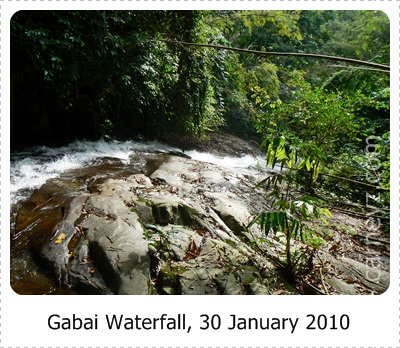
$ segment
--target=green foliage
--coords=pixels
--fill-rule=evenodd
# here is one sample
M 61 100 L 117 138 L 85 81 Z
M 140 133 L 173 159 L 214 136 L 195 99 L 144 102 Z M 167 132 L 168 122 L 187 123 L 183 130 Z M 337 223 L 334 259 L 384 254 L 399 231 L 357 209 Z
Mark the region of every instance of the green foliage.
M 214 66 L 219 58 L 215 51 L 190 50 L 161 42 L 163 38 L 204 42 L 216 35 L 215 30 L 205 25 L 206 11 L 20 11 L 15 14 L 11 22 L 11 33 L 12 125 L 11 134 L 13 142 L 34 141 L 45 138 L 47 142 L 55 140 L 63 142 L 75 138 L 94 138 L 100 136 L 111 129 L 119 136 L 131 137 L 140 132 L 155 137 L 170 132 L 198 135 L 223 123 L 221 97 L 217 93 L 217 84 L 213 76 L 219 71 Z M 17 123 L 18 130 L 13 129 Z
M 365 140 L 370 134 L 378 134 L 388 128 L 388 124 L 370 119 L 380 110 L 388 110 L 388 88 L 382 89 L 382 93 L 375 93 L 373 98 L 366 96 L 358 90 L 344 94 L 321 88 L 310 86 L 301 73 L 295 72 L 288 81 L 288 86 L 294 89 L 284 100 L 267 100 L 263 106 L 266 111 L 258 116 L 257 131 L 265 137 L 263 144 L 266 150 L 266 163 L 273 168 L 278 165 L 294 170 L 290 182 L 314 195 L 317 188 L 319 194 L 339 202 L 356 202 L 364 205 L 367 193 L 380 198 L 377 207 L 387 207 L 390 198 L 389 191 L 383 191 L 373 187 L 363 185 L 362 183 L 370 184 L 375 177 L 380 179 L 372 183 L 377 186 L 388 187 L 390 162 L 389 151 L 389 134 L 379 138 L 373 154 L 364 154 Z M 322 174 L 329 174 L 335 177 L 323 176 L 323 180 L 316 181 Z M 354 181 L 341 180 L 336 177 L 347 178 Z M 379 168 L 370 168 L 373 163 L 375 167 L 379 161 Z
M 261 213 L 251 224 L 258 223 L 266 235 L 273 233 L 275 239 L 284 245 L 286 257 L 286 272 L 294 278 L 294 269 L 303 254 L 296 258 L 292 240 L 299 239 L 313 248 L 318 248 L 322 240 L 310 228 L 312 220 L 326 222 L 325 217 L 331 216 L 325 202 L 314 197 L 315 187 L 330 197 L 337 188 L 331 185 L 327 191 L 326 182 L 334 182 L 325 176 L 323 181 L 318 180 L 322 174 L 335 171 L 336 175 L 353 178 L 356 172 L 365 177 L 368 170 L 368 158 L 361 152 L 364 138 L 371 134 L 380 133 L 388 130 L 388 118 L 389 103 L 388 76 L 379 72 L 344 68 L 337 72 L 337 67 L 327 67 L 317 62 L 314 66 L 304 60 L 284 59 L 285 69 L 279 69 L 277 75 L 281 83 L 279 94 L 272 97 L 260 89 L 255 88 L 252 97 L 260 110 L 255 119 L 256 130 L 264 139 L 263 146 L 266 152 L 266 164 L 276 170 L 279 166 L 282 171 L 262 181 L 269 192 L 266 199 L 270 204 L 270 211 Z M 375 60 L 372 56 L 374 48 L 372 44 L 367 44 L 360 50 L 355 49 L 367 38 L 356 35 L 351 45 L 352 51 L 347 55 L 334 50 L 332 38 L 337 35 L 341 35 L 351 28 L 347 18 L 354 18 L 360 25 L 364 17 L 374 22 L 374 15 L 370 13 L 357 15 L 349 14 L 340 15 L 333 10 L 331 18 L 325 17 L 316 12 L 301 13 L 297 24 L 303 36 L 300 43 L 292 44 L 307 52 L 313 46 L 313 53 L 328 54 Z M 362 193 L 365 199 L 366 187 L 359 188 L 353 184 L 344 181 L 347 191 L 343 190 L 343 196 L 350 201 Z M 386 179 L 388 174 L 385 170 L 390 164 L 389 157 L 384 154 L 380 171 Z M 340 30 L 334 33 L 328 31 L 329 25 L 335 21 L 340 24 Z M 370 197 L 379 197 L 381 205 L 388 197 L 387 191 Z M 295 187 L 308 191 L 310 194 L 303 196 L 295 191 Z M 320 30 L 318 34 L 312 31 L 317 27 L 311 27 L 309 23 L 314 23 Z M 388 144 L 382 141 L 383 154 L 388 148 Z M 303 72 L 292 68 L 301 66 Z M 368 29 L 359 30 L 369 33 Z M 341 187 L 335 180 L 335 185 Z M 342 40 L 348 39 L 343 35 Z
M 390 134 L 389 132 L 380 137 L 375 137 L 366 141 L 364 150 L 353 149 L 335 158 L 329 167 L 326 171 L 326 174 L 337 176 L 333 177 L 325 176 L 320 189 L 328 192 L 332 200 L 340 202 L 353 202 L 365 205 L 370 204 L 367 197 L 376 197 L 373 204 L 378 208 L 388 208 L 390 204 L 390 164 Z M 341 177 L 353 180 L 352 181 L 341 180 L 335 177 Z M 370 185 L 366 186 L 362 183 Z
M 345 100 L 349 95 L 355 102 L 361 95 L 365 97 L 358 108 L 359 116 L 367 120 L 369 129 L 384 134 L 386 125 L 379 126 L 388 120 L 388 76 L 366 71 L 330 68 L 323 62 L 294 57 L 268 58 L 207 48 L 197 48 L 164 43 L 162 39 L 179 40 L 200 43 L 210 43 L 261 50 L 309 52 L 341 55 L 339 48 L 345 48 L 348 56 L 388 63 L 388 20 L 381 12 L 371 11 L 19 11 L 11 19 L 12 139 L 19 141 L 37 134 L 37 138 L 84 137 L 97 137 L 107 129 L 125 133 L 127 137 L 135 133 L 159 135 L 171 132 L 200 136 L 225 124 L 244 137 L 253 136 L 252 125 L 260 112 L 266 111 L 267 104 L 272 107 L 280 100 L 284 102 L 292 97 L 293 89 L 297 88 L 293 71 L 305 70 L 304 80 L 317 82 Z M 326 95 L 317 108 L 332 101 Z M 315 99 L 322 95 L 315 86 Z M 311 101 L 311 93 L 306 89 L 307 99 Z M 14 124 L 20 125 L 18 131 L 14 131 Z M 31 85 L 36 86 L 35 91 L 28 90 Z M 297 90 L 300 97 L 304 90 Z
M 315 182 L 319 174 L 324 169 L 324 164 L 327 158 L 320 148 L 314 144 L 309 142 L 304 142 L 299 139 L 293 134 L 290 134 L 285 137 L 284 135 L 277 137 L 270 137 L 265 139 L 262 145 L 266 150 L 266 164 L 273 168 L 278 164 L 283 168 L 284 167 L 297 170 L 304 169 L 308 172 L 312 173 L 312 181 Z
M 239 35 L 236 33 L 230 33 L 234 42 L 238 44 L 239 47 L 245 47 L 244 43 L 252 42 L 252 48 L 260 50 L 261 49 L 269 50 L 274 49 L 277 43 L 281 44 L 285 40 L 300 41 L 302 37 L 297 24 L 300 17 L 299 11 L 241 11 L 234 17 L 235 25 L 244 29 Z
M 291 169 L 296 168 L 298 178 L 307 177 L 306 181 L 302 183 L 309 191 L 313 193 L 312 184 L 323 170 L 327 160 L 345 151 L 344 144 L 360 142 L 359 136 L 361 131 L 362 121 L 355 119 L 352 102 L 342 95 L 326 91 L 320 88 L 313 88 L 303 79 L 301 74 L 293 74 L 292 85 L 297 88 L 287 100 L 283 102 L 279 99 L 275 101 L 265 101 L 265 112 L 257 117 L 256 130 L 266 138 L 263 144 L 266 150 L 266 157 L 267 165 L 273 167 L 278 163 Z
M 219 60 L 216 51 L 201 50 L 189 47 L 180 47 L 177 53 L 179 59 L 178 64 L 179 78 L 172 95 L 172 99 L 174 100 L 173 113 L 168 119 L 172 126 L 185 133 L 201 136 L 208 129 L 217 126 L 223 122 L 218 112 L 218 102 L 212 82 L 213 76 L 213 63 Z M 204 22 L 207 12 L 201 11 L 186 11 L 175 14 L 177 24 L 180 24 L 179 40 L 190 42 L 205 43 L 213 34 L 211 30 Z
M 224 109 L 223 116 L 229 129 L 238 135 L 247 138 L 255 136 L 253 125 L 254 119 L 261 109 L 255 101 L 266 98 L 276 99 L 279 93 L 280 83 L 277 64 L 273 63 L 267 59 L 258 57 L 253 55 L 228 52 L 225 57 L 222 70 L 224 74 L 219 77 L 215 90 L 219 90 L 224 103 Z M 207 24 L 219 29 L 220 35 L 215 43 L 224 44 L 230 46 L 248 48 L 259 50 L 271 49 L 276 43 L 296 42 L 302 37 L 296 24 L 299 17 L 299 11 L 213 11 L 206 20 Z M 283 47 L 273 47 L 281 51 Z
M 326 22 L 322 29 L 327 33 L 329 38 L 324 48 L 326 51 L 334 53 L 340 56 L 358 58 L 386 64 L 390 62 L 390 32 L 389 19 L 384 12 L 378 11 L 335 11 L 335 16 L 332 21 Z
M 286 258 L 285 273 L 292 279 L 295 275 L 295 267 L 304 254 L 300 253 L 297 259 L 293 260 L 292 239 L 299 239 L 313 248 L 317 248 L 320 244 L 320 239 L 309 226 L 309 222 L 316 219 L 327 223 L 324 217 L 331 217 L 330 210 L 324 207 L 325 202 L 318 198 L 307 195 L 295 197 L 292 192 L 296 183 L 293 172 L 304 168 L 314 182 L 318 178 L 319 173 L 323 169 L 326 157 L 316 145 L 299 141 L 292 133 L 290 137 L 275 137 L 271 135 L 265 139 L 264 144 L 266 148 L 266 163 L 273 168 L 279 163 L 281 170 L 261 181 L 258 186 L 265 186 L 268 193 L 266 199 L 271 200 L 270 211 L 261 213 L 251 222 L 250 226 L 257 223 L 267 236 L 273 231 L 276 240 L 284 245 Z
M 360 59 L 389 65 L 390 41 L 390 27 L 388 18 L 382 11 L 301 11 L 298 25 L 303 38 L 297 47 L 297 51 Z M 301 69 L 307 72 L 306 78 L 310 83 L 321 85 L 334 74 L 339 71 L 350 81 L 363 84 L 363 78 L 374 84 L 374 80 L 384 79 L 388 80 L 389 76 L 381 73 L 377 74 L 370 71 L 357 70 L 341 64 L 330 63 L 320 60 L 310 60 L 298 59 L 293 61 L 292 69 Z M 343 86 L 335 84 L 339 91 L 352 91 Z M 358 73 L 363 76 L 355 78 Z
M 272 198 L 270 211 L 259 214 L 249 225 L 249 227 L 257 223 L 264 232 L 267 237 L 272 232 L 275 240 L 284 246 L 285 252 L 285 263 L 284 272 L 290 278 L 294 279 L 296 271 L 295 269 L 301 259 L 307 255 L 304 253 L 299 253 L 298 250 L 292 251 L 293 240 L 296 239 L 301 241 L 313 249 L 318 249 L 324 241 L 316 235 L 314 230 L 310 227 L 309 223 L 315 220 L 320 220 L 327 224 L 325 217 L 331 217 L 330 210 L 324 207 L 325 202 L 317 198 L 307 195 L 302 196 L 294 199 L 290 191 L 292 183 L 292 179 L 290 171 L 276 173 L 259 183 L 271 192 L 265 197 L 268 199 Z
M 335 92 L 340 91 L 344 91 L 348 100 L 352 103 L 353 108 L 356 119 L 361 120 L 364 126 L 363 129 L 365 136 L 372 135 L 381 135 L 390 127 L 390 100 L 389 79 L 389 75 L 376 72 L 355 70 L 351 69 L 344 69 L 330 76 L 325 83 L 323 88 L 329 91 Z
M 381 168 L 382 170 L 380 176 L 380 186 L 384 188 L 390 188 L 390 132 L 386 132 L 388 133 L 383 134 L 381 138 L 378 138 L 377 154 L 380 161 Z M 389 205 L 389 200 L 388 203 Z

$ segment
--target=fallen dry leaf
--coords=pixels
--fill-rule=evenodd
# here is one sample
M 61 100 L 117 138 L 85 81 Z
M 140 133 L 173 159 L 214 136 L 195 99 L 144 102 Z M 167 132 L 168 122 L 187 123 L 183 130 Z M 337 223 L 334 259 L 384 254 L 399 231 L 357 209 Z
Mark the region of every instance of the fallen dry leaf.
M 66 235 L 63 233 L 61 233 L 55 241 L 55 244 L 59 244 L 63 242 L 62 241 L 66 238 Z

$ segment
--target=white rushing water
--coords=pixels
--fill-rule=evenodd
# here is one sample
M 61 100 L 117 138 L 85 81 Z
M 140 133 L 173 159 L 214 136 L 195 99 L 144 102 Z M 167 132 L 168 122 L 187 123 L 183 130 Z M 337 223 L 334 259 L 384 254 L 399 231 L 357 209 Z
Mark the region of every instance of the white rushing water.
M 180 149 L 168 146 L 158 142 L 132 142 L 134 141 L 120 142 L 90 141 L 75 141 L 67 146 L 54 148 L 47 147 L 43 146 L 39 147 L 35 147 L 25 151 L 11 153 L 10 174 L 10 187 L 11 205 L 22 199 L 27 197 L 32 190 L 41 186 L 49 179 L 59 177 L 62 173 L 72 169 L 81 168 L 91 164 L 94 160 L 105 157 L 115 158 L 121 160 L 124 164 L 129 164 L 129 156 L 133 153 L 148 152 L 180 152 Z M 230 169 L 237 168 L 246 168 L 256 166 L 259 164 L 260 159 L 253 156 L 248 155 L 241 157 L 220 157 L 207 153 L 195 151 L 187 151 L 186 154 L 196 160 L 216 164 Z

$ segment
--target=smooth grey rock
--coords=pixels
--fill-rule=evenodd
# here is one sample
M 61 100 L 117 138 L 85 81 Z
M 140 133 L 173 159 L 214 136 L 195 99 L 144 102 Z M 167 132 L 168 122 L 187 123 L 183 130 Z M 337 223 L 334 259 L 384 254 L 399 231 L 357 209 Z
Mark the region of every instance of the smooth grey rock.
M 187 182 L 198 179 L 197 178 L 190 169 L 192 163 L 188 164 L 189 160 L 179 157 L 171 156 L 171 158 L 165 163 L 159 167 L 156 171 L 151 174 L 150 178 L 163 182 L 169 185 L 182 195 L 187 194 L 191 192 L 193 188 L 191 184 Z
M 214 200 L 215 205 L 213 209 L 230 230 L 236 233 L 239 233 L 245 230 L 245 226 L 250 222 L 251 216 L 246 205 L 241 201 L 238 200 L 233 197 L 231 199 L 228 195 L 221 193 L 207 193 L 206 196 Z
M 193 268 L 181 274 L 179 279 L 180 283 L 181 295 L 208 295 L 212 294 L 216 295 L 219 293 L 216 285 L 213 280 L 208 273 L 206 268 Z
M 358 279 L 364 286 L 370 289 L 375 292 L 380 293 L 384 291 L 389 288 L 390 282 L 390 276 L 389 272 L 379 269 L 372 267 L 368 265 L 352 259 L 344 257 L 338 259 L 332 258 L 331 260 L 335 266 L 342 270 L 342 276 Z
M 357 293 L 357 291 L 354 285 L 355 284 L 349 284 L 338 278 L 332 278 L 334 277 L 326 279 L 328 280 L 325 281 L 339 292 L 339 293 L 349 295 L 356 295 Z
M 98 213 L 92 213 L 85 221 L 83 225 L 87 230 L 87 236 L 92 257 L 95 261 L 112 291 L 119 294 L 145 294 L 149 293 L 149 278 L 150 260 L 147 252 L 148 250 L 147 243 L 144 239 L 142 226 L 138 221 L 138 216 L 131 209 L 121 202 L 122 193 L 115 187 L 109 185 L 108 190 L 103 189 L 102 194 L 98 196 L 91 197 L 88 204 L 93 211 Z
M 218 285 L 219 290 L 220 288 L 220 293 L 225 295 L 241 295 L 245 294 L 245 290 L 243 286 L 234 274 L 230 273 L 231 274 L 224 274 L 216 278 L 215 280 Z
M 152 208 L 153 217 L 156 223 L 162 225 L 172 224 L 189 225 L 193 225 L 195 222 L 195 216 L 197 215 L 197 211 L 193 208 L 185 201 L 178 197 L 168 194 L 156 197 L 149 197 L 149 203 Z

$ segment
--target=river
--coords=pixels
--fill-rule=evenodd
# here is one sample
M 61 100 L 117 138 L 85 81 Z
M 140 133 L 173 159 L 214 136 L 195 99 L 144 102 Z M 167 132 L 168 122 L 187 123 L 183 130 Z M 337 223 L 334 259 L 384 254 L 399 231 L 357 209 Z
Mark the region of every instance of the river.
M 56 148 L 42 146 L 11 153 L 10 160 L 11 240 L 11 285 L 16 292 L 22 294 L 75 294 L 74 289 L 67 289 L 59 287 L 46 270 L 46 265 L 42 264 L 40 256 L 41 245 L 64 215 L 64 211 L 73 197 L 83 192 L 94 192 L 97 184 L 109 178 L 121 178 L 141 172 L 148 175 L 166 160 L 169 153 L 190 157 L 194 160 L 216 164 L 230 170 L 247 169 L 254 171 L 262 162 L 262 158 L 248 154 L 243 156 L 219 156 L 209 153 L 194 150 L 186 151 L 154 141 L 135 141 L 117 142 L 95 141 L 76 141 L 68 145 Z

